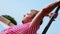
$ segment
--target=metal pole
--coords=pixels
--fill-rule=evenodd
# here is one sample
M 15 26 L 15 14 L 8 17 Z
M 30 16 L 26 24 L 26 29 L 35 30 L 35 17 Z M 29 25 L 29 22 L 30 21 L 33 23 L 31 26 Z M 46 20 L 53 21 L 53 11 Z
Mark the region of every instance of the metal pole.
M 43 31 L 42 34 L 46 34 L 47 30 L 48 30 L 54 19 L 54 14 L 51 19 Z M 54 13 L 58 13 L 60 7 L 59 5 Z

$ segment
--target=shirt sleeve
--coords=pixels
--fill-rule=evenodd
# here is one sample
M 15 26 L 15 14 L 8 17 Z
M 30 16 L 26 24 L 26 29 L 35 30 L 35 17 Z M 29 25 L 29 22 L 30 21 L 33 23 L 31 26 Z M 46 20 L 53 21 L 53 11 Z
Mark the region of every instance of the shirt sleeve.
M 0 32 L 0 34 L 24 34 L 27 30 L 28 28 L 29 30 L 29 23 L 22 25 L 13 26 L 4 30 Z

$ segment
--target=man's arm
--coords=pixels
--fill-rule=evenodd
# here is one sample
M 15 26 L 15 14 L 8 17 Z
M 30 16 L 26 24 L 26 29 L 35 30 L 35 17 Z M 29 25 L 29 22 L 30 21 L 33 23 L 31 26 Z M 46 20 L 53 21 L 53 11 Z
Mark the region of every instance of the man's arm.
M 9 24 L 10 22 L 10 21 L 2 16 L 0 16 L 0 21 L 4 22 L 5 24 Z
M 56 2 L 55 2 L 49 5 L 45 8 L 41 9 L 43 10 L 41 11 L 36 15 L 32 21 L 30 26 L 34 26 L 39 24 L 44 17 L 45 16 L 51 12 L 55 7 L 59 6 L 60 2 L 60 1 Z

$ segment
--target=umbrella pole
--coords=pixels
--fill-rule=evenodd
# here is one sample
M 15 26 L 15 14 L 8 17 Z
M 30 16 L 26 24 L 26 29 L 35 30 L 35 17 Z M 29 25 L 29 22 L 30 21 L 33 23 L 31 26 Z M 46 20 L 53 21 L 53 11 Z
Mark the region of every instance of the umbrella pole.
M 54 20 L 54 15 L 53 15 L 49 22 L 43 31 L 42 34 L 46 34 L 47 31 Z M 60 7 L 59 5 L 54 13 L 58 13 L 58 12 L 60 8 Z

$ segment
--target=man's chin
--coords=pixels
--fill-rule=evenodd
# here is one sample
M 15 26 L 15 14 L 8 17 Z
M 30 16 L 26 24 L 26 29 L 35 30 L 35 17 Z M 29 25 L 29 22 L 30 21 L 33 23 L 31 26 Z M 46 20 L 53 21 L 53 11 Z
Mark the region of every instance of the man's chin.
M 21 22 L 24 24 L 24 21 Z

